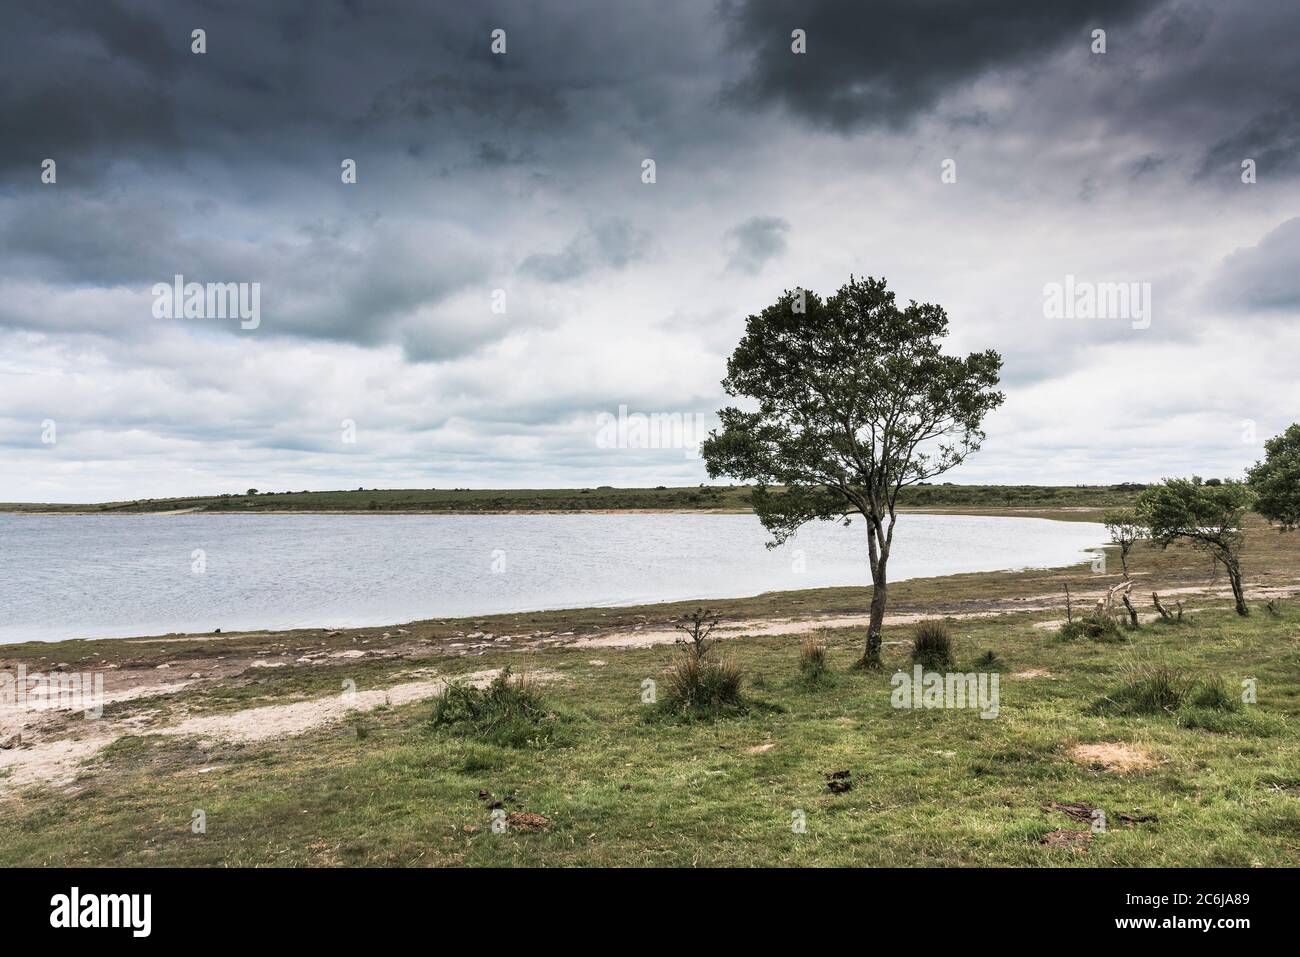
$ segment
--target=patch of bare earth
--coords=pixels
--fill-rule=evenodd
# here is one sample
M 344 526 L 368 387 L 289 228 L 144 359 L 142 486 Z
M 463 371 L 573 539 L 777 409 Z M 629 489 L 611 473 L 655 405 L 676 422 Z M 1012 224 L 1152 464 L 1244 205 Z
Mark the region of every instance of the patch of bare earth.
M 1091 830 L 1059 829 L 1044 835 L 1038 843 L 1048 847 L 1065 848 L 1075 853 L 1083 853 L 1094 837 Z
M 80 766 L 117 738 L 118 735 L 91 734 L 78 738 L 61 739 L 0 751 L 0 774 L 7 773 L 1 778 L 6 788 L 16 790 L 40 784 L 67 784 L 74 779 Z
M 395 707 L 437 696 L 448 686 L 448 679 L 438 678 L 433 680 L 405 683 L 383 689 L 353 692 L 333 697 L 279 705 L 269 705 L 226 714 L 192 717 L 175 724 L 156 729 L 156 733 L 167 735 L 190 735 L 239 743 L 247 743 L 300 735 L 321 726 L 339 721 L 352 714 L 369 711 L 382 706 Z M 499 673 L 499 668 L 472 673 L 452 680 L 477 687 L 486 687 Z M 529 672 L 529 680 L 540 682 L 552 681 L 558 676 L 548 671 Z
M 1160 763 L 1157 757 L 1147 750 L 1137 746 L 1120 742 L 1102 742 L 1098 743 L 1076 745 L 1069 750 L 1069 755 L 1075 762 L 1092 769 L 1121 774 L 1150 769 Z
M 1043 669 L 1029 669 L 1014 673 L 1010 676 L 1015 679 L 1053 678 L 1055 676 L 1050 672 Z
M 235 743 L 253 743 L 297 735 L 385 705 L 394 707 L 434 697 L 447 687 L 449 680 L 484 687 L 500 672 L 495 669 L 454 677 L 409 682 L 382 689 L 354 692 L 327 698 L 250 708 L 235 712 L 186 718 L 171 724 L 156 725 L 157 711 L 124 718 L 98 718 L 83 725 L 78 721 L 71 735 L 55 737 L 74 727 L 66 712 L 24 712 L 17 744 L 0 750 L 0 777 L 9 791 L 40 784 L 59 786 L 72 782 L 86 762 L 107 746 L 127 734 L 189 735 Z M 140 684 L 105 694 L 105 702 L 127 700 L 143 696 L 175 693 L 190 682 L 148 685 Z M 548 682 L 561 676 L 552 671 L 530 671 L 529 680 Z

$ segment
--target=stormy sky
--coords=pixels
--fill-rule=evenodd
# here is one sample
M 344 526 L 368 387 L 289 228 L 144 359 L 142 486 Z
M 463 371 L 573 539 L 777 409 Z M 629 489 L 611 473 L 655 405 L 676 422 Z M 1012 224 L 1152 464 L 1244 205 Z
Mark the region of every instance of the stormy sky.
M 1223 4 L 1193 0 L 788 2 L 784 0 L 495 2 L 90 0 L 6 4 L 0 66 L 0 501 L 90 501 L 236 491 L 372 487 L 499 487 L 687 484 L 706 480 L 702 463 L 683 448 L 612 448 L 598 440 L 601 414 L 681 414 L 704 424 L 725 401 L 719 382 L 746 318 L 795 286 L 829 294 L 852 274 L 884 276 L 901 299 L 941 303 L 951 318 L 950 351 L 1000 350 L 1007 403 L 988 420 L 985 448 L 949 477 L 960 482 L 1100 483 L 1185 474 L 1236 476 L 1300 410 L 1300 56 L 1300 7 L 1291 0 Z M 156 316 L 154 286 L 185 282 L 259 284 L 261 322 Z M 1047 316 L 1043 287 L 1070 282 L 1150 284 L 1150 316 Z M 192 52 L 194 30 L 204 30 L 206 53 Z M 794 30 L 806 35 L 806 53 L 791 51 Z

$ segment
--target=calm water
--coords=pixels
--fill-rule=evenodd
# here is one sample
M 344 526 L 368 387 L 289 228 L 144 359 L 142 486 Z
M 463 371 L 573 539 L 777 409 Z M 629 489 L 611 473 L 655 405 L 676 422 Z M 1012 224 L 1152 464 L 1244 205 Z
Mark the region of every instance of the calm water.
M 748 596 L 766 591 L 869 583 L 864 525 L 815 524 L 782 548 L 765 550 L 766 532 L 750 515 L 319 516 L 315 515 L 55 516 L 0 515 L 0 642 L 156 635 L 182 631 L 383 625 L 424 618 L 699 598 Z M 900 518 L 890 565 L 891 579 L 1069 564 L 1084 559 L 1084 550 L 1106 540 L 1101 525 L 1022 518 L 906 515 Z M 196 573 L 194 551 L 203 550 L 207 567 Z

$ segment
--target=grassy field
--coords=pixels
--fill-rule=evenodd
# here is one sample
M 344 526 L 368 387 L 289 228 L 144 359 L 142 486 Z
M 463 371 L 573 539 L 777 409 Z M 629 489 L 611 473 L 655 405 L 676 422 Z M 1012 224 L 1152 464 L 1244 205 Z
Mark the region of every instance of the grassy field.
M 282 511 L 465 512 L 556 511 L 650 509 L 655 510 L 750 510 L 748 486 L 700 486 L 695 487 L 619 488 L 484 490 L 462 489 L 416 489 L 274 492 L 263 490 L 255 495 L 240 494 L 69 505 L 26 503 L 0 503 L 0 512 L 153 512 L 185 509 L 218 512 Z M 941 484 L 905 488 L 899 504 L 913 508 L 1102 508 L 1132 504 L 1141 485 L 1089 486 L 972 486 Z
M 1121 642 L 1063 641 L 1054 636 L 1064 582 L 1078 597 L 1118 580 L 1087 567 L 922 580 L 897 584 L 892 611 L 949 616 L 958 669 L 1000 673 L 1000 713 L 987 721 L 975 711 L 891 708 L 891 672 L 907 667 L 912 624 L 888 628 L 884 675 L 848 670 L 861 651 L 861 627 L 819 627 L 810 633 L 829 647 L 831 679 L 814 687 L 800 679 L 795 619 L 862 612 L 867 589 L 827 589 L 713 603 L 732 621 L 784 616 L 789 631 L 728 639 L 717 649 L 744 669 L 747 710 L 711 721 L 667 720 L 642 703 L 642 687 L 682 652 L 672 646 L 600 647 L 571 644 L 618 629 L 653 629 L 689 606 L 663 605 L 411 623 L 397 633 L 382 629 L 190 638 L 177 642 L 102 641 L 6 647 L 6 667 L 115 666 L 118 675 L 228 671 L 175 694 L 111 703 L 104 714 L 130 730 L 82 765 L 70 786 L 14 788 L 0 796 L 0 864 L 327 865 L 763 865 L 1294 866 L 1300 860 L 1300 614 L 1289 600 L 1271 615 L 1256 597 L 1250 619 L 1236 618 L 1199 555 L 1139 548 L 1133 561 L 1138 605 L 1150 611 L 1149 590 L 1187 600 L 1183 623 L 1145 623 Z M 432 727 L 430 699 L 361 711 L 303 734 L 251 743 L 157 732 L 168 720 L 319 701 L 352 680 L 360 690 L 394 688 L 429 671 L 464 675 L 508 666 L 539 675 L 546 711 L 534 745 L 506 746 Z M 1106 706 L 1134 675 L 1164 669 L 1176 683 L 1221 678 L 1234 699 L 1231 711 L 1197 706 L 1190 697 L 1160 713 L 1127 715 Z M 1297 536 L 1281 536 L 1255 524 L 1245 566 L 1255 593 L 1300 582 Z M 492 832 L 492 802 L 506 811 L 542 815 L 544 830 Z M 1109 824 L 1100 834 L 1051 806 L 1053 802 L 1101 808 Z M 482 633 L 543 635 L 542 643 L 506 650 L 466 640 Z M 356 660 L 301 657 L 362 647 L 393 653 Z M 853 789 L 831 794 L 825 775 L 850 770 Z M 1255 679 L 1257 704 L 1234 703 L 1245 679 Z M 1057 831 L 1073 832 L 1071 847 L 1041 843 Z M 255 654 L 286 663 L 277 669 L 254 665 Z M 206 834 L 191 831 L 198 810 L 206 815 Z M 1135 767 L 1106 766 L 1123 756 Z

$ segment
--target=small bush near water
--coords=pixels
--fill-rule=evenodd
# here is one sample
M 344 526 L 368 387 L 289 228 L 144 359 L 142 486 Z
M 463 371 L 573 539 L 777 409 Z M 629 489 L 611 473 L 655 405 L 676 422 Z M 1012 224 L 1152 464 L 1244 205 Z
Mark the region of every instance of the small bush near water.
M 927 621 L 918 624 L 915 632 L 912 653 L 912 661 L 930 671 L 947 671 L 953 668 L 951 635 L 943 622 Z
M 435 728 L 509 747 L 551 743 L 555 739 L 556 719 L 546 708 L 534 685 L 525 676 L 513 677 L 509 667 L 502 670 L 485 689 L 461 684 L 450 684 L 435 700 L 430 723 Z

